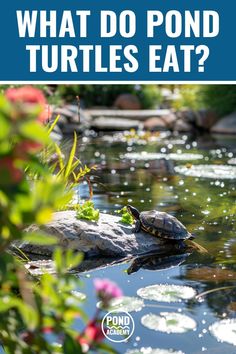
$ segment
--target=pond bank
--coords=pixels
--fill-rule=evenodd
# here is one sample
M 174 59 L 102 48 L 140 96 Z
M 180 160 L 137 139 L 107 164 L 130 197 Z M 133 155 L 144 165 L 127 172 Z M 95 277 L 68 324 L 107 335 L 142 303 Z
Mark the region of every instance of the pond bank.
M 178 132 L 182 132 L 211 131 L 212 133 L 227 134 L 236 134 L 236 125 L 235 112 L 228 116 L 218 119 L 215 113 L 207 110 L 194 111 L 188 110 L 176 111 L 169 109 L 137 110 L 123 110 L 103 108 L 95 109 L 88 109 L 80 110 L 80 114 L 79 114 L 77 105 L 68 104 L 61 108 L 55 108 L 53 111 L 55 118 L 59 113 L 60 117 L 58 125 L 64 134 L 70 134 L 74 131 L 81 133 L 87 129 L 94 129 L 97 131 L 107 131 L 137 129 L 143 129 L 152 131 L 159 130 L 169 130 Z

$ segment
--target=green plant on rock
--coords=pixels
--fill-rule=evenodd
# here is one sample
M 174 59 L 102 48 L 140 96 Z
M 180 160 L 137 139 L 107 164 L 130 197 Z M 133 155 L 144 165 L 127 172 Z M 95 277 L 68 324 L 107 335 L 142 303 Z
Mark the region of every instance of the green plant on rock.
M 120 222 L 130 225 L 132 225 L 134 221 L 134 220 L 131 214 L 129 214 L 128 210 L 127 212 L 127 207 L 124 207 L 116 212 L 119 214 L 121 214 L 121 217 Z
M 91 221 L 98 221 L 99 219 L 99 214 L 100 214 L 99 210 L 94 208 L 94 204 L 91 200 L 85 202 L 81 205 L 78 204 L 76 207 L 77 214 L 77 218 L 79 219 L 83 219 Z

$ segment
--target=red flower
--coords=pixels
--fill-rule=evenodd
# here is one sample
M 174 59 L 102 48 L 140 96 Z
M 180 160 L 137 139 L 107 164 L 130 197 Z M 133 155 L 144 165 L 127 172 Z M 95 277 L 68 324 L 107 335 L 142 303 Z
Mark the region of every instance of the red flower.
M 15 162 L 13 158 L 9 157 L 2 157 L 4 158 L 0 158 L 0 177 L 2 176 L 6 176 L 7 179 L 12 183 L 17 183 L 21 181 L 23 177 L 23 172 L 15 166 Z
M 46 99 L 41 90 L 38 89 L 31 86 L 23 86 L 25 87 L 15 88 L 11 88 L 6 91 L 6 97 L 10 102 L 15 103 L 20 103 L 30 105 L 37 105 L 41 106 L 41 112 L 38 117 L 38 121 L 42 123 L 46 122 L 49 118 L 49 114 L 50 114 Z
M 85 337 L 86 337 L 92 342 L 99 342 L 103 340 L 104 336 L 102 331 L 101 328 L 100 324 L 99 324 L 92 322 L 88 324 L 85 330 Z
M 17 157 L 25 159 L 27 154 L 31 154 L 35 153 L 39 151 L 43 148 L 43 145 L 40 143 L 34 141 L 28 140 L 24 140 L 26 141 L 22 141 L 17 144 L 16 145 L 14 150 Z
M 42 330 L 43 333 L 46 334 L 50 334 L 54 332 L 54 328 L 50 326 L 46 326 L 48 327 L 43 327 Z
M 101 329 L 101 325 L 93 321 L 89 323 L 88 324 L 86 328 L 85 327 L 84 333 L 81 338 L 81 336 L 80 336 L 77 338 L 78 342 L 82 345 L 86 345 L 90 346 L 95 343 L 101 342 L 104 338 L 104 335 Z

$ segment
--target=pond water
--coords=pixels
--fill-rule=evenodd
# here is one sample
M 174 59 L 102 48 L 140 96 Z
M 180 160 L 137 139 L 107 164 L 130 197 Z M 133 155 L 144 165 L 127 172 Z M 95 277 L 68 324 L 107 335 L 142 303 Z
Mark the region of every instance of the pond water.
M 128 274 L 129 262 L 88 272 L 81 275 L 85 282 L 83 292 L 88 295 L 86 310 L 92 317 L 95 310 L 95 296 L 93 292 L 93 278 L 112 278 L 122 288 L 125 296 L 142 298 L 136 292 L 140 289 L 148 286 L 166 284 L 192 287 L 197 294 L 208 292 L 199 298 L 184 299 L 176 302 L 168 301 L 167 297 L 154 299 L 152 294 L 146 294 L 143 306 L 137 306 L 138 311 L 131 312 L 135 323 L 135 331 L 127 343 L 117 343 L 112 346 L 121 353 L 162 353 L 158 351 L 151 351 L 151 348 L 172 349 L 178 353 L 195 354 L 204 352 L 218 354 L 226 353 L 231 354 L 236 353 L 236 321 L 224 321 L 225 319 L 236 319 L 236 249 L 235 216 L 236 211 L 235 196 L 236 167 L 235 163 L 236 147 L 236 138 L 226 137 L 172 135 L 168 133 L 156 133 L 152 134 L 131 132 L 108 134 L 89 133 L 80 139 L 80 145 L 78 153 L 83 163 L 90 165 L 96 164 L 97 168 L 92 178 L 95 206 L 104 212 L 112 213 L 130 203 L 141 210 L 155 209 L 171 213 L 187 226 L 188 230 L 196 235 L 196 241 L 208 250 L 208 255 L 195 252 L 186 255 L 179 263 L 174 257 L 163 265 L 155 261 L 147 262 L 133 273 Z M 173 323 L 181 328 L 181 320 L 171 319 L 169 330 L 157 325 L 158 320 L 165 312 L 185 315 L 195 321 L 195 325 L 182 333 L 175 333 Z M 79 190 L 80 199 L 88 198 L 88 187 L 84 183 Z M 154 315 L 154 328 L 148 324 L 149 314 Z M 156 295 L 160 293 L 160 287 L 156 287 Z M 217 321 L 223 321 L 215 325 L 209 329 Z M 150 348 L 145 351 L 139 348 Z

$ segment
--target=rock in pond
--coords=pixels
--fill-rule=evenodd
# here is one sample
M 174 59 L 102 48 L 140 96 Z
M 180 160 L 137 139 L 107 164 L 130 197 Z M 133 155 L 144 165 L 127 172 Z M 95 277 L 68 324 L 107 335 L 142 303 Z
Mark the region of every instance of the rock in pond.
M 236 134 L 236 112 L 234 112 L 229 115 L 221 119 L 211 128 L 211 132 L 213 133 L 222 134 Z
M 84 220 L 77 220 L 75 211 L 64 211 L 55 213 L 52 221 L 46 225 L 42 227 L 43 231 L 58 238 L 58 244 L 66 249 L 72 249 L 79 252 L 83 252 L 87 257 L 119 257 L 119 258 L 144 254 L 148 252 L 155 251 L 161 254 L 173 250 L 173 245 L 153 236 L 143 232 L 133 233 L 133 227 L 120 222 L 120 217 L 107 214 L 100 213 L 100 217 L 98 222 L 92 222 Z M 50 245 L 46 246 L 33 245 L 28 242 L 16 243 L 16 246 L 26 253 L 41 255 L 46 256 L 51 256 L 54 246 Z M 29 232 L 38 231 L 38 227 L 33 225 L 28 230 Z
M 193 126 L 192 124 L 188 122 L 183 120 L 184 119 L 178 119 L 175 124 L 174 129 L 174 131 L 183 132 L 192 132 L 193 130 Z
M 141 105 L 137 96 L 127 93 L 123 93 L 125 94 L 120 94 L 116 99 L 113 106 L 119 109 L 130 110 L 137 110 L 141 109 Z
M 167 130 L 168 128 L 164 120 L 159 117 L 150 117 L 152 118 L 148 118 L 144 123 L 144 129 L 152 131 Z
M 98 131 L 120 131 L 132 129 L 141 129 L 142 127 L 142 123 L 138 120 L 131 119 L 127 119 L 112 117 L 105 117 L 99 116 L 101 117 L 96 118 L 91 121 L 91 128 Z

